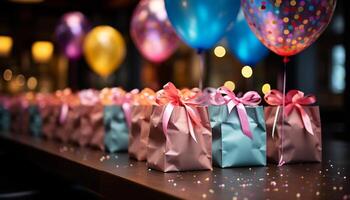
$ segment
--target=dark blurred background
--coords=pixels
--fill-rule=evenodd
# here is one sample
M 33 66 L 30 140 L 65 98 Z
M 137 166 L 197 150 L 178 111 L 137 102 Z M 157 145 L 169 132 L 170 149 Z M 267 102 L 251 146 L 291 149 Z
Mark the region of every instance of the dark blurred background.
M 0 88 L 3 93 L 9 93 L 13 94 L 25 91 L 46 91 L 50 92 L 68 87 L 75 89 L 94 88 L 100 89 L 107 86 L 121 86 L 128 90 L 147 87 L 157 89 L 170 80 L 180 87 L 193 87 L 198 86 L 199 76 L 199 69 L 198 58 L 194 50 L 183 44 L 171 58 L 161 64 L 153 64 L 143 59 L 134 45 L 130 37 L 129 29 L 132 12 L 139 1 L 136 0 L 3 0 L 0 3 L 0 35 L 12 37 L 12 46 L 10 54 L 0 56 L 0 67 L 1 73 Z M 332 22 L 322 36 L 308 49 L 293 57 L 287 67 L 287 89 L 297 89 L 317 95 L 318 103 L 321 107 L 323 124 L 330 124 L 331 130 L 345 136 L 345 120 L 350 118 L 345 116 L 349 111 L 348 101 L 350 80 L 346 75 L 349 70 L 349 51 L 347 51 L 349 44 L 349 39 L 345 36 L 350 34 L 349 29 L 349 9 L 345 4 L 345 0 L 339 0 Z M 83 57 L 74 62 L 67 60 L 60 52 L 55 41 L 54 32 L 61 16 L 68 11 L 80 11 L 87 16 L 93 26 L 102 25 L 108 25 L 112 26 L 121 32 L 127 45 L 127 56 L 120 68 L 112 75 L 106 79 L 101 78 L 91 71 Z M 207 66 L 205 80 L 205 86 L 217 87 L 223 85 L 225 81 L 231 81 L 235 83 L 235 91 L 255 90 L 261 93 L 262 86 L 267 83 L 273 88 L 279 88 L 279 78 L 283 67 L 282 58 L 272 53 L 260 63 L 252 67 L 254 72 L 251 78 L 247 79 L 242 77 L 241 70 L 244 65 L 238 62 L 228 50 L 223 57 L 217 57 L 212 50 L 207 52 L 206 61 Z M 39 64 L 34 61 L 32 54 L 32 46 L 34 41 L 52 41 L 54 48 L 53 55 L 49 62 L 44 64 Z M 225 40 L 219 44 L 226 47 Z

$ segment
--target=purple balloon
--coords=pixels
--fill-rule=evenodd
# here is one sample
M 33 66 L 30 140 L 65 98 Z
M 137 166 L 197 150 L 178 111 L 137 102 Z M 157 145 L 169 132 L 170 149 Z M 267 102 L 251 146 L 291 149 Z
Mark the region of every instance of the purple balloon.
M 60 23 L 57 25 L 55 33 L 58 44 L 64 54 L 70 59 L 74 60 L 79 58 L 82 54 L 82 47 L 84 38 L 87 33 L 91 27 L 88 21 L 84 15 L 80 12 L 70 12 L 63 15 L 60 20 Z
M 141 0 L 135 10 L 132 17 L 131 26 L 130 30 L 132 39 L 144 57 L 151 61 L 156 62 L 161 62 L 165 60 L 173 54 L 177 48 L 179 43 L 179 39 L 176 34 L 170 23 L 165 9 L 164 0 Z

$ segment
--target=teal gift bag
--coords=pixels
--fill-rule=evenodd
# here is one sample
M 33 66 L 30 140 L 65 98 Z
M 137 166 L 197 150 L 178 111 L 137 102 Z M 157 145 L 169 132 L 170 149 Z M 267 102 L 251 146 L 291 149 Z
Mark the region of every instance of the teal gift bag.
M 8 133 L 10 130 L 10 126 L 11 118 L 9 110 L 5 108 L 2 106 L 0 106 L 0 132 L 4 133 Z
M 231 167 L 260 166 L 266 166 L 266 131 L 263 107 L 261 106 L 245 106 L 246 114 L 248 121 L 250 130 L 252 135 L 249 137 L 243 132 L 240 118 L 238 114 L 237 107 L 235 107 L 229 112 L 227 105 L 212 105 L 208 107 L 213 136 L 213 145 L 212 149 L 213 155 L 213 164 L 222 168 Z
M 41 136 L 42 124 L 42 120 L 41 118 L 39 109 L 37 105 L 31 105 L 28 107 L 29 117 L 29 131 L 32 136 L 37 137 Z
M 114 152 L 127 151 L 128 149 L 128 125 L 126 119 L 125 114 L 121 106 L 112 105 L 110 106 L 105 106 L 104 109 L 104 119 L 105 135 L 104 139 L 105 147 L 108 152 Z

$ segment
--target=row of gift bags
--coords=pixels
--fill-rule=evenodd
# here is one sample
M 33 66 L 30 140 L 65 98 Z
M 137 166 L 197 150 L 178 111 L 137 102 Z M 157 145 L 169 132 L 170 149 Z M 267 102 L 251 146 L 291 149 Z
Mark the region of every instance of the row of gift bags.
M 168 83 L 164 88 L 156 93 L 148 89 L 141 92 L 124 93 L 118 90 L 101 91 L 98 96 L 96 91 L 85 91 L 88 95 L 81 92 L 79 103 L 75 103 L 73 95 L 66 95 L 66 100 L 56 101 L 52 100 L 28 106 L 30 132 L 34 135 L 42 135 L 48 138 L 56 138 L 64 142 L 75 142 L 82 146 L 89 145 L 111 152 L 128 150 L 130 156 L 140 161 L 147 161 L 147 165 L 151 168 L 163 171 L 210 170 L 212 166 L 227 167 L 264 166 L 269 161 L 280 164 L 302 162 L 321 162 L 321 134 L 319 110 L 317 106 L 309 106 L 316 101 L 313 96 L 305 96 L 302 92 L 294 90 L 289 92 L 286 97 L 286 106 L 282 109 L 282 94 L 274 90 L 265 96 L 266 102 L 271 105 L 264 108 L 259 105 L 261 98 L 256 92 L 249 92 L 239 97 L 226 88 L 200 90 L 178 90 L 172 83 Z M 282 113 L 285 116 L 282 123 Z M 4 117 L 0 117 L 2 122 Z

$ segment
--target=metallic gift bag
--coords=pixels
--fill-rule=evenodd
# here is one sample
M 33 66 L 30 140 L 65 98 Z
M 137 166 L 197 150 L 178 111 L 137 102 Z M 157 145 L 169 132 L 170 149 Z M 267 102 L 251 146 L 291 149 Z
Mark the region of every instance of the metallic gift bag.
M 7 109 L 2 105 L 0 105 L 0 131 L 4 133 L 8 133 L 10 131 L 11 117 L 9 110 Z
M 186 109 L 184 106 L 174 106 L 173 110 L 168 123 L 167 129 L 167 133 L 164 133 L 163 128 L 163 116 L 167 106 L 155 106 L 152 111 L 151 120 L 150 133 L 147 148 L 147 163 L 148 167 L 165 172 L 176 171 L 199 170 L 212 170 L 212 136 L 207 107 L 193 106 L 192 109 L 196 111 L 201 123 L 201 126 L 192 125 L 197 143 L 194 139 L 190 132 L 189 124 L 188 117 Z
M 138 105 L 132 107 L 131 118 L 131 126 L 129 136 L 129 144 L 128 148 L 129 156 L 139 161 L 145 161 L 147 158 L 147 149 L 148 139 L 150 131 L 150 119 L 152 112 L 152 105 Z
M 236 107 L 229 113 L 227 105 L 221 105 L 217 106 L 209 106 L 209 111 L 210 121 L 213 133 L 213 164 L 222 168 L 231 167 L 256 166 L 266 166 L 266 131 L 264 117 L 263 106 L 245 106 L 250 129 L 252 133 L 252 138 L 250 138 L 243 133 L 240 120 L 237 111 Z
M 124 111 L 122 107 L 122 106 L 113 105 L 109 105 L 104 107 L 104 127 L 105 133 L 103 143 L 104 141 L 105 149 L 109 152 L 116 152 L 127 151 L 128 147 L 128 134 L 129 130 Z
M 81 146 L 85 146 L 89 145 L 103 149 L 104 149 L 104 144 L 100 142 L 102 137 L 104 133 L 103 118 L 103 107 L 100 103 L 95 105 L 82 105 L 78 107 L 79 111 L 80 120 L 79 123 L 79 131 L 75 132 L 72 136 L 72 141 L 77 143 Z
M 58 117 L 59 117 L 60 110 L 60 106 L 59 105 L 47 104 L 45 105 L 39 106 L 40 118 L 41 116 L 42 122 L 42 134 L 45 138 L 49 139 L 53 139 L 56 130 Z
M 267 131 L 267 157 L 269 162 L 275 163 L 279 163 L 282 156 L 284 163 L 315 162 L 321 162 L 322 158 L 321 124 L 319 110 L 319 106 L 302 106 L 303 110 L 306 112 L 310 119 L 313 132 L 313 135 L 308 132 L 304 126 L 300 113 L 297 109 L 293 109 L 289 115 L 285 117 L 283 125 L 283 133 L 282 135 L 281 112 L 281 106 L 269 106 L 265 107 L 265 111 Z M 276 122 L 276 112 L 279 108 L 279 114 Z M 276 128 L 273 130 L 274 123 Z
M 73 135 L 78 134 L 80 127 L 80 120 L 79 105 L 72 105 L 62 104 L 60 109 L 60 113 L 58 117 L 57 123 L 58 123 L 55 134 L 55 137 L 62 142 L 66 143 L 71 140 L 72 140 Z
M 41 136 L 42 124 L 42 120 L 40 114 L 39 109 L 37 105 L 31 105 L 28 107 L 29 117 L 29 131 L 32 136 L 37 137 Z

